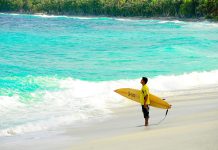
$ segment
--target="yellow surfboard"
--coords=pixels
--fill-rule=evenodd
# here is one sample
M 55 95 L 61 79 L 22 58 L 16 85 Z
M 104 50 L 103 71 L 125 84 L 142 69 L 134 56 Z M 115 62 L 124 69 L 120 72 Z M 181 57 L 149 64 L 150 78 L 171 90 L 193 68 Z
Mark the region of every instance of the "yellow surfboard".
M 136 102 L 140 103 L 140 90 L 128 88 L 123 88 L 115 90 L 115 92 L 127 98 Z M 150 101 L 150 106 L 157 107 L 155 108 L 170 109 L 171 107 L 171 105 L 165 101 L 158 97 L 152 94 L 149 95 Z

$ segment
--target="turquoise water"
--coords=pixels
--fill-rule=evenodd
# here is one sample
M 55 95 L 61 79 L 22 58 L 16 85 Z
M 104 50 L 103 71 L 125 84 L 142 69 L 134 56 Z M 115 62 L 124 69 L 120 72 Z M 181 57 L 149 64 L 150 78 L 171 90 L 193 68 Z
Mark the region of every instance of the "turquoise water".
M 93 106 L 100 95 L 105 95 L 105 89 L 99 93 L 89 94 L 83 97 L 77 96 L 81 93 L 89 91 L 93 88 L 104 89 L 109 87 L 111 91 L 115 86 L 114 82 L 119 82 L 125 86 L 125 82 L 134 81 L 142 76 L 146 76 L 152 79 L 162 76 L 166 77 L 172 75 L 179 76 L 185 73 L 190 74 L 194 72 L 209 72 L 218 69 L 218 24 L 205 21 L 201 22 L 187 22 L 175 20 L 171 21 L 155 20 L 126 19 L 120 18 L 94 17 L 92 18 L 80 17 L 33 15 L 0 14 L 0 95 L 2 116 L 7 112 L 13 112 L 15 108 L 22 108 L 17 113 L 21 115 L 25 109 L 30 116 L 37 110 L 44 110 L 43 105 L 55 103 L 48 111 L 32 120 L 39 120 L 48 119 L 41 116 L 49 115 L 55 110 L 60 110 L 64 107 L 63 111 L 70 110 L 76 110 L 70 113 L 75 113 L 79 104 L 75 100 L 93 100 Z M 12 121 L 15 116 L 12 114 L 8 116 L 9 120 L 2 128 L 4 129 L 15 124 L 21 125 L 33 121 L 26 118 L 20 121 Z M 196 79 L 196 76 L 191 75 L 191 80 Z M 86 105 L 84 112 L 90 110 Z M 63 100 L 69 102 L 63 104 Z M 72 107 L 66 108 L 67 104 Z M 217 75 L 216 71 L 212 76 Z M 74 90 L 79 88 L 79 92 Z M 73 100 L 75 103 L 71 104 Z
M 1 73 L 1 77 L 9 77 L 42 76 L 71 77 L 78 79 L 93 81 L 125 79 L 134 79 L 144 75 L 151 77 L 160 75 L 175 74 L 181 74 L 185 72 L 212 70 L 218 68 L 217 60 L 218 36 L 218 24 L 214 28 L 210 23 L 176 22 L 165 22 L 158 20 L 117 20 L 113 18 L 96 18 L 84 19 L 60 17 L 46 18 L 28 15 L 12 15 L 0 14 L 0 27 Z
M 210 71 L 218 68 L 218 25 L 214 23 L 204 22 L 163 21 L 159 20 L 134 20 L 110 18 L 84 18 L 68 17 L 64 16 L 60 17 L 56 16 L 51 17 L 47 16 L 20 15 L 0 14 L 0 65 L 1 71 L 0 78 L 1 88 L 6 88 L 10 91 L 1 90 L 1 95 L 8 91 L 8 94 L 13 94 L 13 90 L 33 91 L 40 88 L 54 88 L 51 86 L 35 83 L 34 77 L 49 77 L 62 78 L 73 77 L 71 78 L 92 81 L 103 81 L 123 79 L 134 79 L 143 76 L 152 77 L 162 75 L 181 74 L 196 71 Z

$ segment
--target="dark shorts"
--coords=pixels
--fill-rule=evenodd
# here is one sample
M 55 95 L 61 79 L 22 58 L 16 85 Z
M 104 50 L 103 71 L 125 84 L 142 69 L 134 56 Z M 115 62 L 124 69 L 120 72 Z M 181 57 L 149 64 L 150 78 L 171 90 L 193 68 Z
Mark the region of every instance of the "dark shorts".
M 142 105 L 142 110 L 144 117 L 145 118 L 149 118 L 149 106 L 148 109 L 144 108 L 144 105 Z

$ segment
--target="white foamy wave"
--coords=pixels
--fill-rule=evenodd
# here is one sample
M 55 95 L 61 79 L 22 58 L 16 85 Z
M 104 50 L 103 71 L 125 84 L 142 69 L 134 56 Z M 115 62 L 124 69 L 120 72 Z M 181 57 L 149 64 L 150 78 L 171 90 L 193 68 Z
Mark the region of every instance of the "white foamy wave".
M 218 23 L 206 21 L 188 21 L 172 20 L 164 20 L 157 22 L 160 24 L 165 24 L 170 23 L 177 24 L 183 26 L 187 28 L 187 27 L 193 29 L 200 29 L 198 28 L 203 29 L 201 28 L 205 29 L 218 28 Z
M 32 99 L 38 98 L 38 101 L 23 102 L 21 98 L 17 95 L 12 97 L 4 96 L 0 97 L 0 117 L 5 119 L 1 120 L 0 132 L 0 136 L 8 136 L 30 132 L 32 132 L 54 128 L 64 125 L 70 124 L 77 120 L 95 118 L 101 117 L 110 114 L 111 112 L 110 108 L 120 106 L 120 101 L 119 96 L 115 94 L 110 86 L 109 82 L 89 82 L 69 78 L 56 81 L 59 83 L 60 89 L 56 91 L 38 91 L 31 93 Z M 125 101 L 123 104 L 125 105 Z
M 85 20 L 100 19 L 102 18 L 99 17 L 93 17 L 89 16 L 91 17 L 79 16 L 73 16 L 59 15 L 54 15 L 40 14 L 34 14 L 33 16 L 45 18 L 67 18 L 72 19 Z
M 184 21 L 174 20 L 165 20 L 158 22 L 161 24 L 170 23 L 181 24 L 186 23 Z
M 212 28 L 217 29 L 218 27 L 218 23 L 206 21 L 200 21 L 198 22 L 186 22 L 185 27 L 190 27 L 192 29 L 211 29 Z
M 1 15 L 10 15 L 8 14 L 12 15 L 16 16 L 21 14 L 13 13 L 2 13 L 0 12 Z
M 35 14 L 32 16 L 35 16 L 45 18 L 67 18 L 71 19 L 86 20 L 110 20 L 113 18 L 107 17 L 101 17 L 87 16 L 73 16 L 59 15 L 54 15 L 40 14 Z
M 74 16 L 69 17 L 71 18 L 85 20 L 96 19 L 100 19 L 97 17 L 84 17 L 80 16 L 82 17 Z
M 45 18 L 68 18 L 79 19 L 83 20 L 90 19 L 94 19 L 96 18 L 86 17 L 80 17 L 72 16 L 58 15 L 53 15 L 39 14 L 36 14 L 32 16 L 35 16 Z
M 129 22 L 138 21 L 140 20 L 134 19 L 122 18 L 113 18 L 118 21 Z
M 72 123 L 76 120 L 73 115 L 54 117 L 51 117 L 45 120 L 41 120 L 39 117 L 37 121 L 34 117 L 35 121 L 27 121 L 19 125 L 16 125 L 3 129 L 0 130 L 0 136 L 10 136 L 22 134 L 27 133 L 40 131 L 45 130 L 49 130 L 54 129 L 61 126 L 66 125 L 68 125 Z M 81 117 L 80 119 L 87 119 L 86 117 L 81 114 L 80 113 Z
M 186 73 L 179 75 L 173 75 L 159 76 L 152 78 L 149 79 L 148 85 L 151 91 L 152 92 L 159 93 L 175 91 L 181 91 L 190 89 L 194 89 L 206 87 L 213 87 L 218 85 L 218 70 L 212 70 L 214 71 L 210 71 Z M 100 82 L 92 82 L 77 80 L 71 79 L 73 78 L 70 78 L 60 81 L 60 87 L 70 89 L 74 89 L 71 93 L 75 96 L 82 97 L 80 96 L 87 97 L 98 95 L 103 95 L 108 94 L 109 99 L 114 99 L 115 95 L 113 94 L 113 90 L 115 89 L 127 87 L 140 89 L 141 87 L 140 82 L 140 78 L 138 79 L 126 80 L 108 81 Z M 84 94 L 84 90 L 86 91 Z
M 33 132 L 55 128 L 65 125 L 69 125 L 78 120 L 90 119 L 100 117 L 107 114 L 111 113 L 106 103 L 108 101 L 102 96 L 90 96 L 86 97 L 82 96 L 77 97 L 73 95 L 72 91 L 75 90 L 66 89 L 66 90 L 54 92 L 45 92 L 33 93 L 36 95 L 43 95 L 39 101 L 34 103 L 23 103 L 17 96 L 9 97 L 5 96 L 0 98 L 0 116 L 2 119 L 0 127 L 0 136 L 9 136 L 31 132 Z
M 18 15 L 23 16 L 31 16 L 43 18 L 66 18 L 79 19 L 83 20 L 92 19 L 102 19 L 99 17 L 92 17 L 78 16 L 73 16 L 59 15 L 50 15 L 41 13 L 29 14 L 24 14 L 10 13 L 0 13 L 1 14 L 9 15 L 18 16 Z
M 103 17 L 87 16 L 74 16 L 58 15 L 50 15 L 41 13 L 29 14 L 24 14 L 8 13 L 0 13 L 1 14 L 19 16 L 17 15 L 24 16 L 31 16 L 43 18 L 66 18 L 71 19 L 86 20 L 113 20 L 113 18 L 109 17 Z
M 45 18 L 63 18 L 68 16 L 61 16 L 53 15 L 39 14 L 34 14 L 33 16 Z
M 150 87 L 154 90 L 161 91 L 168 91 L 183 90 L 195 88 L 199 88 L 207 86 L 211 86 L 218 85 L 218 70 L 212 70 L 214 71 L 206 72 L 196 72 L 188 73 L 181 75 L 160 76 L 157 77 L 152 79 L 151 80 L 149 83 Z

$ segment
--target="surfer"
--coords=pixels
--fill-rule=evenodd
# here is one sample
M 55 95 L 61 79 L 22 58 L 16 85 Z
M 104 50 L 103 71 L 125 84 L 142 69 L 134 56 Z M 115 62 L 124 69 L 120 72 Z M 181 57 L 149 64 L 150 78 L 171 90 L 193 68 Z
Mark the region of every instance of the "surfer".
M 149 95 L 149 89 L 146 84 L 147 84 L 148 80 L 146 77 L 142 77 L 141 81 L 142 87 L 140 94 L 140 102 L 142 106 L 142 110 L 145 120 L 145 126 L 148 126 L 149 114 L 149 106 L 150 102 Z

